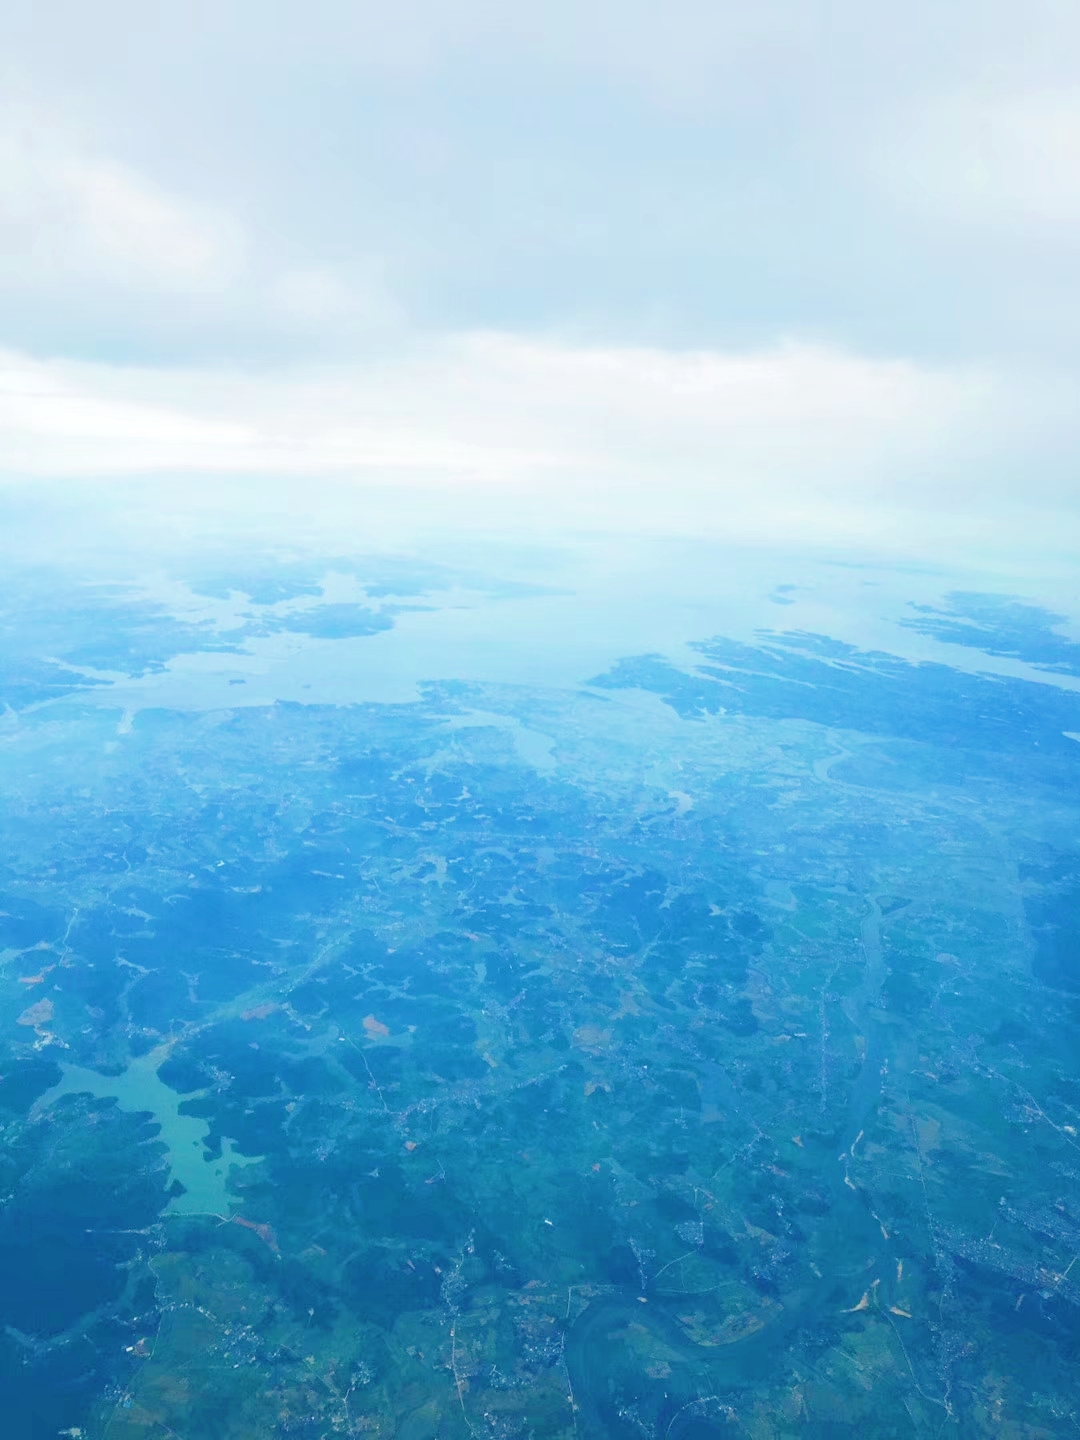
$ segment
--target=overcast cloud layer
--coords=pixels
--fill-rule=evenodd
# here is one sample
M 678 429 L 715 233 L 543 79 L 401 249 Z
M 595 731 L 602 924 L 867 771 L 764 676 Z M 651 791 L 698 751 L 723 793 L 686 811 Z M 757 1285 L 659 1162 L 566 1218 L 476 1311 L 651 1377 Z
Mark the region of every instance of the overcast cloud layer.
M 1071 510 L 1075 476 L 1080 245 L 1080 12 L 1074 4 L 784 2 L 563 3 L 516 8 L 471 2 L 170 5 L 9 0 L 0 34 L 0 470 L 9 477 L 210 472 L 439 477 L 440 483 L 682 495 L 687 508 L 767 487 L 772 510 L 824 492 L 870 506 L 911 486 L 908 507 Z

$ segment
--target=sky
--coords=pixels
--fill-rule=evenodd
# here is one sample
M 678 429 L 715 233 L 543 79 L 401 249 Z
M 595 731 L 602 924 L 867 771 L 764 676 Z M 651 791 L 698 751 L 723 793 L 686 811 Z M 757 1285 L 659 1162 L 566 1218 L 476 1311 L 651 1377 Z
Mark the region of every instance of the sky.
M 470 0 L 154 3 L 7 0 L 0 23 L 0 476 L 13 482 L 73 479 L 95 484 L 291 477 L 303 485 L 421 487 L 465 503 L 514 504 L 596 521 L 887 542 L 1072 546 L 1076 535 L 1077 380 L 1080 375 L 1080 9 L 1048 0 L 914 0 L 902 7 L 873 0 L 666 0 L 552 0 L 527 8 Z

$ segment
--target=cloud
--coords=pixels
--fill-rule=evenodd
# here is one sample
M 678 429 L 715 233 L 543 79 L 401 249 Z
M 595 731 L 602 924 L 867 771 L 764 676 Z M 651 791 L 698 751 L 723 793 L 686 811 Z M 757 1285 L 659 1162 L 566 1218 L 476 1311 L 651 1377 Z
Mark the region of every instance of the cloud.
M 987 228 L 1029 244 L 1056 238 L 1074 246 L 1080 219 L 1080 100 L 1075 91 L 1049 88 L 1026 93 L 959 93 L 929 99 L 902 120 L 876 156 L 877 179 L 904 207 L 934 223 L 976 231 L 985 242 Z
M 660 473 L 696 480 L 737 471 L 752 479 L 796 468 L 804 475 L 861 473 L 868 462 L 894 469 L 933 449 L 956 423 L 967 423 L 988 398 L 990 381 L 976 373 L 958 375 L 795 344 L 745 353 L 581 346 L 482 331 L 418 344 L 366 366 L 316 367 L 258 375 L 222 369 L 154 369 L 37 361 L 10 353 L 0 369 L 0 453 L 4 469 L 66 474 L 182 468 L 326 472 L 387 465 L 519 482 L 532 475 L 589 471 L 625 477 Z
M 207 217 L 114 164 L 86 161 L 67 164 L 58 175 L 65 200 L 70 198 L 78 236 L 90 254 L 106 266 L 121 268 L 126 276 L 145 277 L 155 284 L 187 286 L 223 282 L 236 273 L 241 257 L 242 245 L 234 227 L 218 217 Z
M 7 475 L 88 475 L 105 472 L 125 475 L 135 469 L 204 467 L 210 454 L 217 454 L 219 465 L 227 469 L 235 457 L 242 457 L 251 434 L 241 425 L 207 419 L 177 406 L 166 406 L 138 395 L 138 385 L 95 384 L 93 368 L 82 372 L 62 362 L 43 362 L 10 353 L 0 356 L 0 465 Z M 112 378 L 112 372 L 102 366 L 101 378 Z
M 1070 390 L 978 369 L 931 367 L 791 343 L 742 353 L 576 344 L 481 331 L 412 343 L 371 363 L 278 369 L 256 374 L 235 369 L 126 367 L 37 360 L 9 353 L 0 365 L 0 474 L 9 478 L 138 479 L 145 495 L 174 482 L 216 485 L 222 477 L 248 477 L 247 501 L 273 479 L 293 484 L 300 511 L 315 512 L 346 492 L 391 491 L 431 520 L 441 507 L 484 523 L 496 512 L 548 527 L 573 524 L 840 544 L 859 539 L 918 549 L 935 539 L 996 535 L 1003 545 L 1049 514 L 1059 543 L 1076 527 L 1075 507 L 1062 502 L 1072 477 L 1040 462 L 1076 440 Z
M 1065 503 L 1078 436 L 1071 414 L 1078 355 L 1073 300 L 1080 296 L 1079 110 L 1069 87 L 1080 39 L 1079 13 L 1049 0 L 870 7 L 847 0 L 823 8 L 797 0 L 570 3 L 509 10 L 491 0 L 315 1 L 303 8 L 241 0 L 199 16 L 113 0 L 91 10 L 64 0 L 14 0 L 1 81 L 10 98 L 0 120 L 0 346 L 7 350 L 0 470 L 9 475 L 312 475 L 333 483 L 428 480 L 464 494 L 550 494 L 556 513 L 594 501 L 601 518 L 630 502 L 654 518 L 678 499 L 687 524 L 752 502 L 771 524 L 817 523 L 833 503 L 883 515 L 885 500 L 974 513 L 988 505 Z
M 134 169 L 88 150 L 68 127 L 33 106 L 10 101 L 0 112 L 0 284 L 109 282 L 129 290 L 147 287 L 189 290 L 211 286 L 219 290 L 234 278 L 243 260 L 243 236 L 232 219 L 169 192 Z
M 1053 238 L 1076 212 L 1073 81 L 1080 44 L 1080 11 L 1051 0 L 888 6 L 791 0 L 674 0 L 666 8 L 639 0 L 554 0 L 542 7 L 500 7 L 491 0 L 313 0 L 303 7 L 243 0 L 199 14 L 114 0 L 90 8 L 62 0 L 11 0 L 0 81 L 31 111 L 35 155 L 8 189 L 19 217 L 8 229 L 7 283 L 0 274 L 0 343 L 40 353 L 261 364 L 364 352 L 389 332 L 560 331 L 594 344 L 765 348 L 793 335 L 842 349 L 973 360 L 1005 357 L 1016 347 L 1079 358 L 1066 307 L 1080 291 L 1080 251 Z
M 328 267 L 281 256 L 227 208 L 169 186 L 109 152 L 91 126 L 80 126 L 65 110 L 31 102 L 14 90 L 0 108 L 0 341 L 45 351 L 135 354 L 153 360 L 167 354 L 280 353 L 314 347 L 325 349 L 394 327 L 398 315 L 373 269 L 346 279 Z

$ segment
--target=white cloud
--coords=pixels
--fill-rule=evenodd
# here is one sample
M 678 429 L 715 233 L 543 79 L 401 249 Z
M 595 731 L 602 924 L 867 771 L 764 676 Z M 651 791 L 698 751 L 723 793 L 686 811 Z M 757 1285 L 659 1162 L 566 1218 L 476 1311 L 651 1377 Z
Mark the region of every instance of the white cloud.
M 270 287 L 270 299 L 284 321 L 294 321 L 299 328 L 333 334 L 358 330 L 362 332 L 383 331 L 399 323 L 402 318 L 388 291 L 376 275 L 364 287 L 349 283 L 329 270 L 310 267 L 301 269 L 287 269 L 273 280 Z
M 253 437 L 241 424 L 205 418 L 179 407 L 169 407 L 135 394 L 124 395 L 124 387 L 94 385 L 92 374 L 80 374 L 69 365 L 37 361 L 11 353 L 0 355 L 0 466 L 6 475 L 91 474 L 104 467 L 119 475 L 146 468 L 150 456 L 157 454 L 168 468 L 204 466 L 212 453 L 227 467 L 232 457 L 242 457 Z
M 9 473 L 24 466 L 40 473 L 98 473 L 116 468 L 165 471 L 179 467 L 332 471 L 382 464 L 499 478 L 511 483 L 554 472 L 649 477 L 663 474 L 693 482 L 735 472 L 751 480 L 796 470 L 803 476 L 861 476 L 867 463 L 894 471 L 940 443 L 957 424 L 967 425 L 987 398 L 989 381 L 975 373 L 955 374 L 790 344 L 758 353 L 676 352 L 642 348 L 589 347 L 482 332 L 417 345 L 374 363 L 254 375 L 233 371 L 130 368 L 28 360 L 11 353 L 1 370 L 0 461 Z
M 313 0 L 303 7 L 239 0 L 190 20 L 187 10 L 112 0 L 82 8 L 64 0 L 14 0 L 19 20 L 7 28 L 0 78 L 15 97 L 0 116 L 0 314 L 0 343 L 50 353 L 278 359 L 359 351 L 391 329 L 572 329 L 591 338 L 722 345 L 799 333 L 886 352 L 1007 356 L 1011 345 L 1076 356 L 1058 292 L 1080 288 L 1080 265 L 1066 244 L 1040 273 L 1046 231 L 1076 228 L 1078 107 L 1071 87 L 1080 54 L 1080 10 L 1053 0 L 884 6 L 841 0 L 824 7 L 800 0 L 561 1 L 516 9 L 487 0 Z M 973 231 L 998 237 L 970 259 Z
M 90 126 L 79 127 L 70 115 L 11 94 L 0 109 L 0 343 L 90 352 L 103 345 L 151 353 L 277 352 L 355 344 L 400 322 L 375 263 L 357 256 L 347 280 L 323 263 L 295 264 L 275 254 L 274 236 L 251 234 L 233 213 L 170 187 L 111 154 Z
M 234 276 L 243 258 L 244 241 L 238 225 L 228 217 L 173 194 L 133 169 L 91 151 L 65 123 L 25 103 L 9 101 L 0 112 L 0 280 L 24 285 L 35 280 L 52 284 L 106 282 L 137 290 L 143 287 L 187 290 L 209 286 L 219 289 Z
M 1046 88 L 1024 93 L 967 92 L 932 98 L 902 117 L 874 158 L 878 180 L 904 207 L 933 220 L 984 230 L 987 225 L 1029 241 L 1058 230 L 1073 244 L 1080 221 L 1080 97 L 1075 90 Z
M 206 215 L 149 185 L 145 180 L 105 161 L 68 163 L 58 176 L 73 201 L 81 238 L 92 255 L 108 265 L 122 267 L 125 274 L 141 274 L 154 281 L 184 285 L 221 281 L 235 271 L 242 247 L 235 227 L 219 217 Z
M 678 0 L 674 11 L 609 1 L 510 12 L 485 0 L 408 0 L 397 8 L 319 0 L 303 11 L 218 7 L 203 29 L 122 0 L 90 13 L 66 6 L 65 46 L 54 45 L 58 0 L 31 9 L 17 58 L 23 85 L 0 118 L 0 345 L 9 347 L 0 395 L 0 474 L 44 476 L 304 475 L 329 483 L 433 481 L 454 495 L 546 495 L 552 510 L 694 525 L 751 509 L 769 526 L 823 528 L 838 511 L 884 517 L 889 506 L 923 507 L 925 529 L 948 507 L 974 524 L 992 503 L 1057 504 L 1077 442 L 1066 290 L 1080 275 L 1068 244 L 1037 266 L 1046 235 L 1074 237 L 1080 218 L 1080 103 L 1066 87 L 1080 25 L 1045 0 L 1023 14 L 999 0 L 975 10 L 931 4 L 879 12 L 842 0 L 831 22 L 796 0 L 751 7 Z M 154 367 L 31 360 L 46 354 L 148 356 Z M 971 364 L 888 358 L 897 353 L 999 357 Z M 1025 342 L 1044 374 L 1025 378 L 1011 358 Z M 774 338 L 799 334 L 849 338 L 827 345 Z
M 529 510 L 546 526 L 561 522 L 835 542 L 871 537 L 919 548 L 934 538 L 1002 527 L 1003 510 L 1055 511 L 1054 536 L 1063 542 L 1076 518 L 1060 505 L 1060 483 L 1032 471 L 1039 444 L 1061 448 L 1075 428 L 1069 396 L 973 370 L 941 369 L 791 344 L 748 353 L 579 346 L 480 332 L 415 345 L 372 363 L 252 373 L 199 368 L 141 369 L 6 357 L 0 369 L 0 474 L 13 480 L 29 476 L 155 479 L 232 476 L 297 478 L 300 508 L 315 511 L 343 487 L 388 486 L 402 493 L 438 491 L 446 503 L 483 519 L 493 508 Z

